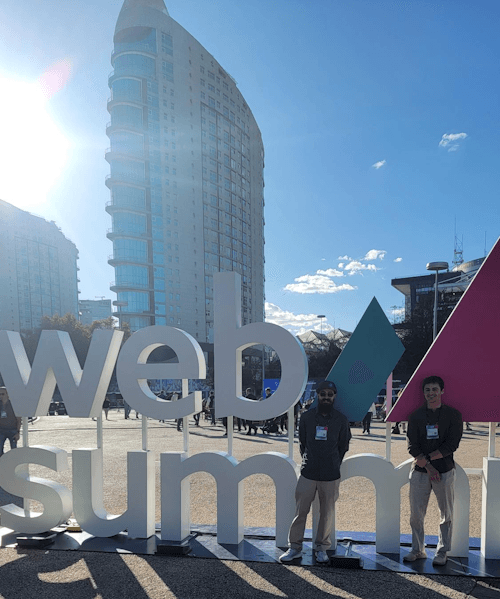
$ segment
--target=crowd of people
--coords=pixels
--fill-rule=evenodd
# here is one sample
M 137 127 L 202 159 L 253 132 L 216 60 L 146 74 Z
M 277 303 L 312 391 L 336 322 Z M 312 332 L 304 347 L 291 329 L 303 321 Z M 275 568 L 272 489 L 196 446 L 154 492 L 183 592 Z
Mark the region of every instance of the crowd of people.
M 271 419 L 263 421 L 256 421 L 246 420 L 236 417 L 233 420 L 233 429 L 248 436 L 259 434 L 259 429 L 262 434 L 267 435 L 274 434 L 279 435 L 286 434 L 288 430 L 288 414 L 286 413 Z M 215 393 L 212 389 L 203 401 L 202 406 L 202 411 L 193 415 L 194 426 L 199 426 L 202 421 L 208 422 L 210 426 L 218 426 L 217 420 L 215 416 L 215 404 L 216 402 Z M 272 394 L 271 388 L 267 387 L 262 397 L 257 397 L 252 388 L 246 388 L 244 395 L 245 398 L 253 401 L 263 401 L 270 398 Z M 157 395 L 158 398 L 170 401 L 176 401 L 182 397 L 177 391 L 169 392 L 162 390 Z M 299 415 L 300 411 L 307 409 L 309 405 L 303 407 L 299 401 L 294 408 L 294 431 L 297 430 Z M 125 419 L 130 418 L 131 409 L 125 401 L 124 405 Z M 220 423 L 225 429 L 223 436 L 227 436 L 227 418 L 221 418 Z M 182 431 L 183 423 L 183 419 L 181 418 L 176 420 L 177 431 Z M 160 420 L 163 424 L 166 420 Z M 135 417 L 140 417 L 137 413 Z

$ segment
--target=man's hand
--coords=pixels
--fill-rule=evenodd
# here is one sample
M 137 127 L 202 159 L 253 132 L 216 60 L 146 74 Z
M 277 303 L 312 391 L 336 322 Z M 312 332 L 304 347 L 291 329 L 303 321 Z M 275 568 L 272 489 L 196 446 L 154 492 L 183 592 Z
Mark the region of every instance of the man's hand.
M 13 437 L 15 441 L 19 441 L 20 437 L 20 433 L 19 431 L 13 436 L 15 437 Z
M 427 464 L 425 467 L 427 472 L 430 477 L 431 481 L 438 482 L 442 481 L 441 480 L 441 476 L 439 472 L 430 464 Z
M 416 458 L 415 461 L 416 465 L 421 468 L 425 468 L 427 463 L 427 459 L 424 457 L 419 457 L 421 458 Z

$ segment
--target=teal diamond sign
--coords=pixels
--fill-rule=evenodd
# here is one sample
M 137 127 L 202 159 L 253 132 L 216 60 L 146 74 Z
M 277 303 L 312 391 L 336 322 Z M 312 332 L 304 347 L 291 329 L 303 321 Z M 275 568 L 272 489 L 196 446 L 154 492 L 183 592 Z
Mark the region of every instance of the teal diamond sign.
M 376 299 L 373 298 L 348 342 L 328 375 L 327 380 L 334 381 L 338 391 L 334 407 L 342 413 L 352 422 L 362 420 L 371 405 L 375 400 L 380 389 L 385 386 L 388 377 L 398 362 L 404 351 L 404 347 Z

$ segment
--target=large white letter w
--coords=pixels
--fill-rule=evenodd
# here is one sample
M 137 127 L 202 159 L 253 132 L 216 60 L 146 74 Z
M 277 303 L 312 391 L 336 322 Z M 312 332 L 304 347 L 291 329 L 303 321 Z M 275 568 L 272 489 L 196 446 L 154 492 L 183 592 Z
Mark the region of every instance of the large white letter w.
M 74 417 L 92 417 L 99 416 L 120 347 L 123 331 L 96 330 L 93 335 L 87 356 L 84 371 L 80 367 L 73 345 L 67 332 L 44 330 L 41 334 L 35 357 L 31 368 L 19 333 L 10 331 L 0 331 L 0 370 L 16 416 L 46 416 L 57 383 L 69 416 Z

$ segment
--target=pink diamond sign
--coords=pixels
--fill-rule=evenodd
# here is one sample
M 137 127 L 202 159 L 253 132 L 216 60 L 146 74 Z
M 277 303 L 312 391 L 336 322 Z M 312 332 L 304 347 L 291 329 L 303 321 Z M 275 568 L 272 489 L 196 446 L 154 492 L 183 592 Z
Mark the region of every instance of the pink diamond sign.
M 407 420 L 409 415 L 423 403 L 422 380 L 429 375 L 440 375 L 446 384 L 442 402 L 461 410 L 464 421 L 491 422 L 500 422 L 500 237 L 462 297 L 410 380 L 407 386 L 386 419 L 392 422 Z

